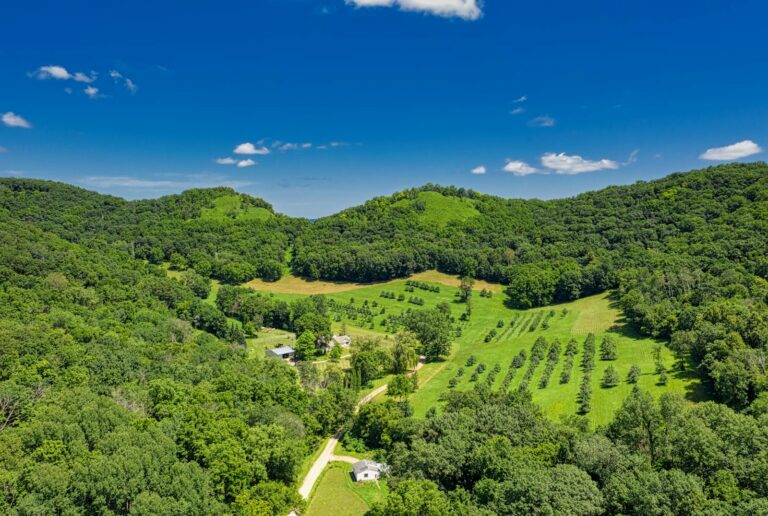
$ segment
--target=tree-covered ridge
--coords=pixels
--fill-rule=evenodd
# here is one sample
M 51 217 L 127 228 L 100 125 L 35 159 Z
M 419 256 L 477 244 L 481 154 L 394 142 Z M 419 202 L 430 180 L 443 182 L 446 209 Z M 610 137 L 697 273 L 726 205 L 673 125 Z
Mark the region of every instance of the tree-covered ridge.
M 727 165 L 673 175 L 660 180 L 609 188 L 568 199 L 549 201 L 506 200 L 460 189 L 431 186 L 371 201 L 362 206 L 319 221 L 311 230 L 296 239 L 293 270 L 307 276 L 362 280 L 381 279 L 435 267 L 445 272 L 469 275 L 505 283 L 511 305 L 526 308 L 570 300 L 610 289 L 618 289 L 624 311 L 647 334 L 670 339 L 682 362 L 690 356 L 720 399 L 741 408 L 767 389 L 768 300 L 768 166 L 763 163 Z M 443 228 L 408 222 L 417 214 L 391 208 L 401 197 L 413 198 L 423 191 L 436 191 L 445 195 L 470 198 L 482 216 L 452 222 Z
M 0 179 L 0 211 L 15 219 L 32 223 L 69 241 L 80 242 L 103 240 L 111 243 L 138 258 L 157 264 L 169 261 L 180 268 L 194 268 L 199 274 L 237 283 L 257 277 L 273 280 L 281 276 L 293 235 L 309 223 L 302 219 L 293 219 L 274 213 L 271 205 L 260 199 L 237 193 L 229 188 L 196 189 L 154 200 L 128 201 L 49 181 L 18 179 Z M 234 201 L 222 207 L 220 199 Z M 267 217 L 251 217 L 253 213 L 271 215 Z
M 25 223 L 0 215 L 0 512 L 18 514 L 189 514 L 256 513 L 283 514 L 300 503 L 292 486 L 302 460 L 320 436 L 332 431 L 352 411 L 353 395 L 338 377 L 325 379 L 326 390 L 303 390 L 293 369 L 281 362 L 248 358 L 240 333 L 216 307 L 207 304 L 185 285 L 167 277 L 163 271 L 106 242 L 72 243 Z

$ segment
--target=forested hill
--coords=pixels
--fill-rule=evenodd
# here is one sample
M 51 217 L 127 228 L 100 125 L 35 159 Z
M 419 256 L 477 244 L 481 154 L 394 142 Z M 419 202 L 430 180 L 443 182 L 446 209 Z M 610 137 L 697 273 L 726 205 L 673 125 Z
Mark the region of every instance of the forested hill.
M 266 202 L 224 188 L 194 190 L 156 200 L 130 202 L 55 183 L 18 179 L 0 179 L 0 211 L 10 218 L 28 223 L 73 242 L 105 241 L 136 258 L 159 264 L 164 262 L 230 283 L 240 283 L 257 276 L 273 281 L 289 266 L 299 276 L 336 280 L 365 281 L 389 279 L 432 268 L 505 283 L 510 305 L 525 308 L 569 300 L 615 288 L 626 313 L 647 334 L 670 339 L 681 358 L 691 356 L 719 398 L 741 408 L 766 389 L 765 363 L 768 332 L 766 301 L 768 266 L 768 166 L 764 163 L 727 165 L 672 175 L 659 180 L 600 190 L 561 200 L 508 200 L 458 188 L 429 185 L 376 199 L 313 223 L 276 214 Z
M 690 357 L 718 398 L 736 407 L 744 407 L 768 388 L 766 372 L 768 341 L 768 164 L 729 164 L 670 176 L 659 180 L 603 189 L 566 199 L 547 201 L 507 200 L 461 189 L 428 186 L 369 201 L 364 205 L 318 221 L 311 230 L 297 237 L 292 266 L 296 273 L 310 277 L 364 281 L 399 276 L 429 268 L 503 282 L 511 305 L 524 308 L 569 300 L 615 288 L 624 311 L 646 334 L 671 339 L 671 346 L 682 361 Z M 436 224 L 434 215 L 443 205 L 454 207 Z
M 194 190 L 156 200 L 128 201 L 53 182 L 0 178 L 0 514 L 283 514 L 302 505 L 294 488 L 303 462 L 320 441 L 351 420 L 360 382 L 336 366 L 317 371 L 248 356 L 244 333 L 258 323 L 311 336 L 330 334 L 329 301 L 319 295 L 286 301 L 227 285 L 212 297 L 210 276 L 235 285 L 252 278 L 278 279 L 288 267 L 307 277 L 364 281 L 395 277 L 430 268 L 504 282 L 509 304 L 519 307 L 542 305 L 612 289 L 627 316 L 645 333 L 666 338 L 680 360 L 693 362 L 716 398 L 742 413 L 712 402 L 685 408 L 675 397 L 663 397 L 658 404 L 646 393 L 634 390 L 609 428 L 592 435 L 576 421 L 562 426 L 544 419 L 525 392 L 498 396 L 482 389 L 448 395 L 444 413 L 414 420 L 406 403 L 370 404 L 371 434 L 392 444 L 393 493 L 377 514 L 527 514 L 539 510 L 567 514 L 768 514 L 768 375 L 768 165 L 760 163 L 717 167 L 553 201 L 507 200 L 460 189 L 428 186 L 381 198 L 312 223 L 278 214 L 266 202 L 225 188 Z M 449 336 L 451 323 L 441 307 L 412 312 L 416 325 L 429 334 L 438 320 Z M 401 510 L 406 501 L 428 500 L 433 512 Z M 234 324 L 233 313 L 248 314 L 247 324 Z M 185 272 L 168 276 L 159 264 Z

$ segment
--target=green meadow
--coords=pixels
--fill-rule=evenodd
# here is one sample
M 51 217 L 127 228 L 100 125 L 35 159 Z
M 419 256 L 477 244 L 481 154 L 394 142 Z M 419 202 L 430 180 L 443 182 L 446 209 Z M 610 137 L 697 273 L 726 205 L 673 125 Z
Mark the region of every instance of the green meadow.
M 561 343 L 561 353 L 545 387 L 539 384 L 546 367 L 546 356 L 534 371 L 526 385 L 534 400 L 552 419 L 577 414 L 579 389 L 584 373 L 581 367 L 584 340 L 590 332 L 596 336 L 598 349 L 591 377 L 592 393 L 591 411 L 586 415 L 594 426 L 608 423 L 633 386 L 625 380 L 632 365 L 638 365 L 642 371 L 637 385 L 658 395 L 666 391 L 682 392 L 690 400 L 701 400 L 704 396 L 700 385 L 692 371 L 675 372 L 673 356 L 662 342 L 639 336 L 623 319 L 620 311 L 607 293 L 555 306 L 521 311 L 507 308 L 504 294 L 497 292 L 483 298 L 477 290 L 472 297 L 473 311 L 469 321 L 459 321 L 465 307 L 456 298 L 455 278 L 447 276 L 440 282 L 427 282 L 440 288 L 440 292 L 408 288 L 405 280 L 397 280 L 371 286 L 350 285 L 350 290 L 325 294 L 331 303 L 331 315 L 336 332 L 344 325 L 353 336 L 379 336 L 387 343 L 392 337 L 392 326 L 386 322 L 388 315 L 400 313 L 409 308 L 416 309 L 433 307 L 441 302 L 448 302 L 461 334 L 455 340 L 451 354 L 445 360 L 425 365 L 419 373 L 420 388 L 410 399 L 417 417 L 424 416 L 431 407 L 440 408 L 442 394 L 451 390 L 471 390 L 475 383 L 485 382 L 494 390 L 501 389 L 513 358 L 523 349 L 528 355 L 525 365 L 518 370 L 506 387 L 510 390 L 519 388 L 530 361 L 531 347 L 540 336 L 550 344 L 556 339 Z M 574 358 L 571 377 L 568 383 L 561 383 L 561 374 L 566 362 L 564 351 L 571 338 L 576 339 L 578 352 Z M 617 344 L 617 359 L 609 361 L 600 360 L 599 343 L 609 333 Z M 661 344 L 661 361 L 667 369 L 668 382 L 661 386 L 655 370 L 654 348 Z M 615 368 L 621 380 L 616 387 L 602 388 L 601 381 L 605 370 L 610 364 Z M 297 294 L 273 292 L 265 294 L 288 300 L 297 298 Z M 472 382 L 472 374 L 480 363 L 485 369 Z M 407 301 L 417 296 L 425 303 L 418 305 Z M 395 293 L 395 299 L 382 296 L 382 292 Z M 466 365 L 472 355 L 476 361 L 471 367 Z M 493 329 L 496 335 L 487 342 L 487 336 Z M 464 368 L 464 374 L 457 378 L 458 370 Z M 451 378 L 456 378 L 455 385 L 450 387 Z
M 263 221 L 268 219 L 274 215 L 270 210 L 262 207 L 253 206 L 243 202 L 243 196 L 235 194 L 224 195 L 215 199 L 211 208 L 201 208 L 200 219 L 205 220 L 218 221 L 227 220 L 250 221 Z
M 373 504 L 384 499 L 388 491 L 386 481 L 374 482 L 354 482 L 351 477 L 351 463 L 333 462 L 324 471 L 318 481 L 311 497 L 305 513 L 308 516 L 317 516 L 333 514 L 335 516 L 357 516 L 368 511 Z

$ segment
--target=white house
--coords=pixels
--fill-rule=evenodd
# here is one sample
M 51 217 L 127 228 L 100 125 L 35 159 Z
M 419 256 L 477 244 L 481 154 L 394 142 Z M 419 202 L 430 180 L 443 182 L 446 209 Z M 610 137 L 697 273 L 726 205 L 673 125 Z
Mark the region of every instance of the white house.
M 352 468 L 355 481 L 366 481 L 377 480 L 388 471 L 388 465 L 365 459 L 363 459 L 353 464 Z
M 334 335 L 326 342 L 322 342 L 318 343 L 318 347 L 321 349 L 323 353 L 327 353 L 336 346 L 340 346 L 342 348 L 350 348 L 352 341 L 350 336 L 344 335 Z
M 266 356 L 287 360 L 294 358 L 296 350 L 290 346 L 281 346 L 281 347 L 270 349 L 266 351 Z

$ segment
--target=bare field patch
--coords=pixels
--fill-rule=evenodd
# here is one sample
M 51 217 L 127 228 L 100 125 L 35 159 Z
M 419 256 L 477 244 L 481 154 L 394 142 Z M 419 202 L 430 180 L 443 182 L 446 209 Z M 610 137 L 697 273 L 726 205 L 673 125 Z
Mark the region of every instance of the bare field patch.
M 334 282 L 318 280 L 313 281 L 291 275 L 287 275 L 275 282 L 267 282 L 260 279 L 255 279 L 244 284 L 243 286 L 259 291 L 287 294 L 301 294 L 305 295 L 320 294 L 330 294 L 360 289 L 370 287 L 380 287 L 402 282 L 408 279 L 442 284 L 448 286 L 457 287 L 461 284 L 459 277 L 432 270 L 417 273 L 405 279 L 399 279 L 382 282 L 368 283 Z M 475 280 L 475 290 L 486 289 L 496 293 L 501 292 L 504 286 L 480 280 Z

